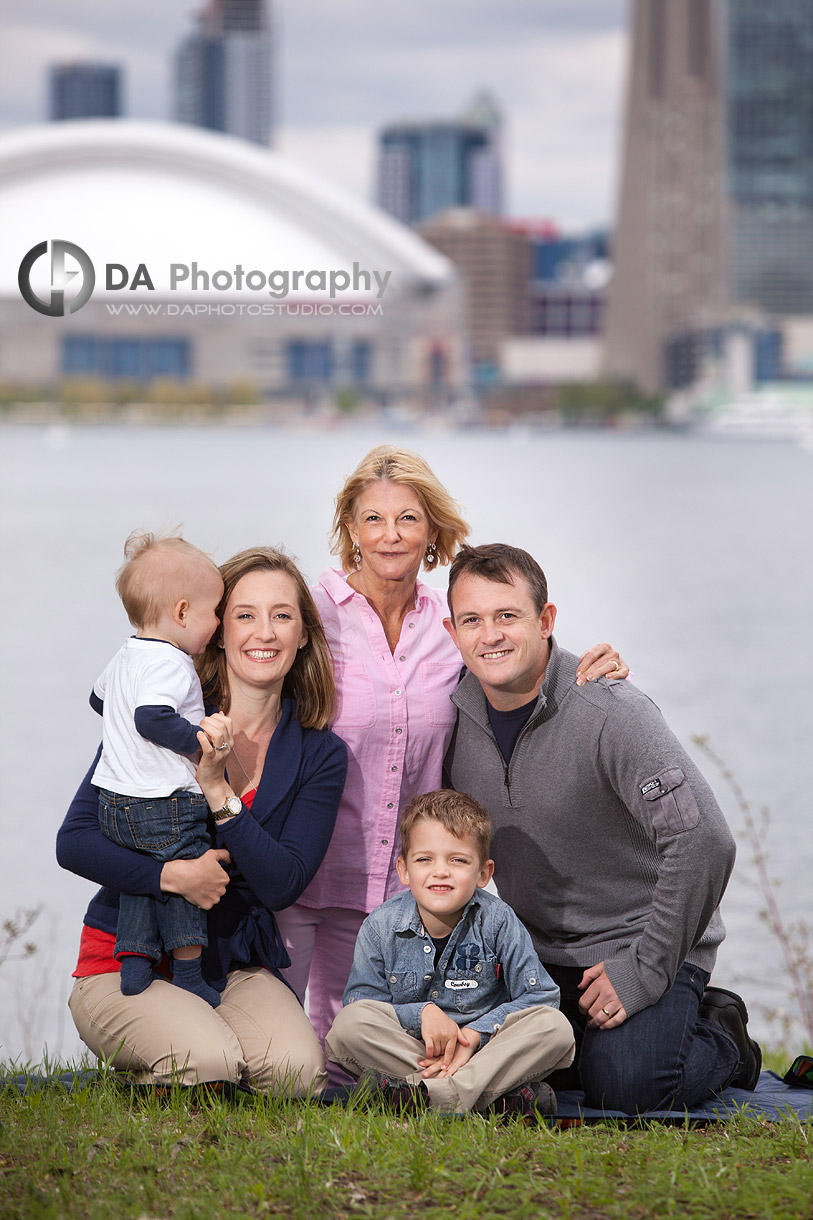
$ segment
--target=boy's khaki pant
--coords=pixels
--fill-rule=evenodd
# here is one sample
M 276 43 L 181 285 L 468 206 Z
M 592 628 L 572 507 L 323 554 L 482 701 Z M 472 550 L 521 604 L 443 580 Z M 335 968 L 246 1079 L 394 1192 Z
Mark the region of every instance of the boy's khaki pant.
M 368 1067 L 415 1085 L 422 1082 L 426 1085 L 432 1107 L 442 1112 L 462 1114 L 474 1109 L 482 1110 L 503 1094 L 526 1083 L 539 1081 L 555 1070 L 569 1066 L 574 1058 L 574 1037 L 569 1021 L 557 1010 L 544 1005 L 509 1014 L 501 1028 L 452 1077 L 424 1079 L 417 1062 L 425 1057 L 424 1043 L 408 1034 L 401 1025 L 392 1004 L 371 1000 L 359 1000 L 346 1005 L 336 1018 L 326 1040 L 326 1055 L 357 1079 Z

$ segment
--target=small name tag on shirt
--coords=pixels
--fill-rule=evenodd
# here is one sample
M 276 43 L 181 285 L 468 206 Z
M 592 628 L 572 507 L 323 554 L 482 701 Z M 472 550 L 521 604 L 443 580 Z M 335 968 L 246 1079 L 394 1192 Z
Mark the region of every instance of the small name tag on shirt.
M 445 988 L 453 990 L 464 989 L 473 989 L 478 987 L 478 980 L 470 979 L 447 979 L 444 984 Z

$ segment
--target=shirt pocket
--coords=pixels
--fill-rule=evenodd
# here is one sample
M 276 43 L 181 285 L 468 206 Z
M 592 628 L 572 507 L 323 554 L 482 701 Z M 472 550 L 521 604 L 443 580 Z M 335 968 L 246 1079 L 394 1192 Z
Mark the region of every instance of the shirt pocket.
M 457 710 L 450 697 L 457 686 L 462 667 L 462 662 L 426 662 L 420 665 L 420 679 L 427 723 L 433 726 L 440 727 L 454 725 Z
M 657 832 L 668 834 L 680 833 L 693 828 L 699 823 L 700 813 L 695 797 L 682 769 L 676 767 L 665 770 L 647 779 L 641 786 L 641 794 L 647 802 L 652 825 Z
M 418 1000 L 417 974 L 413 971 L 392 971 L 386 976 L 392 999 L 394 1004 L 412 1002 Z
M 337 690 L 337 715 L 332 727 L 340 736 L 343 727 L 352 728 L 363 728 L 370 727 L 376 722 L 376 701 L 374 684 L 365 666 L 360 664 L 352 664 L 336 661 L 333 666 Z
M 458 1012 L 465 1014 L 481 1013 L 494 1006 L 493 1001 L 498 985 L 498 969 L 496 959 L 488 958 L 478 961 L 470 970 L 448 970 L 443 986 L 445 1001 L 440 1007 L 452 1007 Z

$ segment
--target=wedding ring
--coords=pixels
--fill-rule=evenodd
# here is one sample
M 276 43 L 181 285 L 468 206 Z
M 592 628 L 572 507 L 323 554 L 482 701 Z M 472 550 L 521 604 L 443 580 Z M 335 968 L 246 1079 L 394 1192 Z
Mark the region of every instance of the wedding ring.
M 227 742 L 216 747 L 214 748 L 217 750 L 226 750 L 230 748 Z
M 614 662 L 614 670 L 613 672 L 617 671 L 620 669 L 620 665 L 618 660 L 617 658 Z
M 606 1007 L 603 1007 L 601 1011 L 607 1016 L 609 1017 L 612 1015 Z

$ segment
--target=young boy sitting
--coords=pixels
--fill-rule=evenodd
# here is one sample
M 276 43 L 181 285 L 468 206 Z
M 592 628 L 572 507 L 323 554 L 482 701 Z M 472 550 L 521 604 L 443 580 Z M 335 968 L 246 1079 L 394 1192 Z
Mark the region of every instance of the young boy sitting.
M 428 1104 L 440 1112 L 461 1114 L 486 1108 L 521 1115 L 556 1113 L 555 1095 L 542 1078 L 573 1061 L 574 1041 L 570 1024 L 558 1010 L 559 991 L 536 957 L 529 934 L 509 906 L 485 889 L 494 871 L 489 855 L 491 824 L 486 811 L 467 795 L 443 789 L 413 799 L 403 814 L 398 874 L 410 892 L 394 896 L 371 913 L 360 928 L 343 1006 L 326 1039 L 326 1055 L 356 1078 L 363 1075 L 386 1103 L 412 1112 Z
M 99 788 L 99 815 L 102 832 L 112 841 L 163 861 L 201 856 L 210 845 L 207 829 L 208 806 L 195 779 L 198 732 L 219 717 L 205 720 L 202 693 L 192 657 L 202 652 L 220 623 L 215 613 L 225 586 L 211 558 L 181 538 L 133 532 L 125 543 L 125 562 L 117 576 L 116 587 L 137 634 L 127 640 L 96 681 L 89 701 L 103 717 L 103 747 L 91 781 Z M 207 944 L 206 913 L 175 894 L 161 901 L 149 896 L 121 894 L 115 951 L 121 965 L 121 991 L 126 995 L 140 994 L 153 980 L 153 962 L 160 962 L 162 948 L 173 955 L 173 982 L 217 1007 L 221 996 L 201 978 L 201 951 Z

